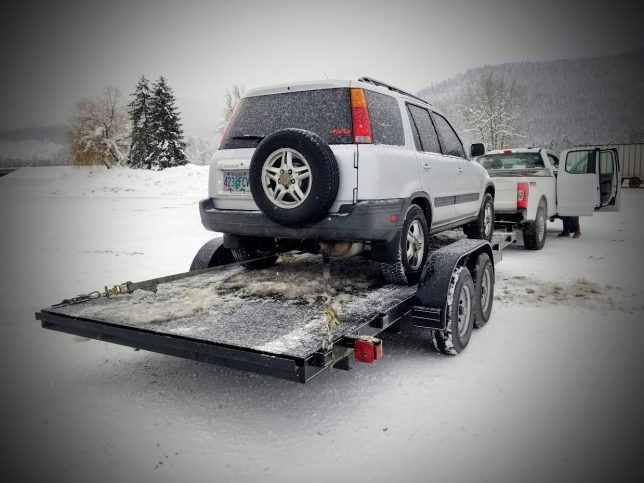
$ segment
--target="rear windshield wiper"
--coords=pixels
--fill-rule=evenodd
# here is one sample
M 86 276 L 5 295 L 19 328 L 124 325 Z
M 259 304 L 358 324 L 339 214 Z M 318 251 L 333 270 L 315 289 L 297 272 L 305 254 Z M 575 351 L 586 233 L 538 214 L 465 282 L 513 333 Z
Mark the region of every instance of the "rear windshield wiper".
M 265 137 L 266 136 L 255 135 L 244 134 L 240 135 L 232 136 L 233 139 L 239 139 L 256 140 L 260 141 L 264 139 Z

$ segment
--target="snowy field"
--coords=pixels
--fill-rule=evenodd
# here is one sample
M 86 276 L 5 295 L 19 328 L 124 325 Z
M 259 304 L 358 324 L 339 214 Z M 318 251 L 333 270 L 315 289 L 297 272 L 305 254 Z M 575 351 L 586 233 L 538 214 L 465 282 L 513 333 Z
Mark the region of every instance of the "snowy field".
M 41 330 L 33 313 L 65 298 L 129 280 L 136 281 L 186 270 L 196 250 L 212 236 L 200 224 L 196 202 L 206 194 L 207 169 L 189 166 L 154 173 L 121 169 L 27 168 L 0 179 L 2 275 L 0 322 L 3 419 L 1 451 L 5 481 L 215 482 L 234 481 L 438 481 L 443 482 L 644 481 L 644 441 L 642 349 L 644 338 L 643 237 L 644 190 L 623 189 L 622 212 L 581 219 L 582 239 L 556 239 L 562 223 L 549 224 L 547 245 L 541 252 L 528 252 L 519 244 L 507 250 L 497 270 L 496 299 L 490 323 L 474 333 L 468 349 L 458 357 L 441 356 L 431 350 L 428 334 L 420 330 L 384 337 L 384 358 L 373 366 L 353 364 L 351 372 L 329 371 L 304 385 Z

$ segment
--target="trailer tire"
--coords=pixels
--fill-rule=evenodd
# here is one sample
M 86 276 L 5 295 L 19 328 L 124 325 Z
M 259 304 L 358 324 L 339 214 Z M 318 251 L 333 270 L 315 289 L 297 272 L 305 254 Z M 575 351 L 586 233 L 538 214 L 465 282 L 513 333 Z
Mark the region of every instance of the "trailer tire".
M 249 269 L 258 270 L 268 268 L 272 266 L 276 263 L 278 256 L 268 256 L 273 252 L 269 251 L 263 251 L 250 247 L 241 247 L 239 248 L 234 248 L 230 250 L 235 261 L 240 262 L 245 262 L 240 264 L 244 267 Z M 262 258 L 259 260 L 253 260 L 253 259 Z M 252 260 L 247 262 L 246 262 L 248 260 Z
M 637 177 L 632 177 L 630 178 L 629 179 L 629 187 L 632 188 L 637 188 L 639 187 L 641 183 L 641 179 Z
M 198 251 L 193 260 L 190 267 L 190 271 L 198 270 L 236 262 L 231 251 L 224 247 L 222 238 L 215 238 L 205 243 Z
M 539 204 L 534 222 L 526 223 L 523 229 L 524 247 L 529 250 L 540 250 L 544 247 L 546 239 L 547 224 L 546 213 L 546 207 L 543 199 Z
M 494 199 L 490 193 L 485 193 L 476 221 L 475 221 L 463 226 L 463 230 L 469 239 L 484 239 L 491 243 L 494 230 Z
M 424 212 L 418 205 L 411 204 L 406 213 L 404 223 L 394 239 L 396 250 L 395 261 L 380 263 L 381 272 L 386 280 L 391 284 L 404 285 L 412 285 L 418 282 L 429 252 L 428 248 L 429 242 L 429 227 Z M 410 242 L 409 237 L 415 237 L 416 242 Z M 410 259 L 410 249 L 412 254 Z M 411 249 L 409 244 L 413 245 Z
M 490 319 L 494 297 L 494 287 L 495 279 L 494 266 L 487 253 L 481 253 L 477 259 L 472 272 L 472 277 L 474 282 L 476 307 L 474 321 L 474 328 L 482 328 Z
M 459 266 L 453 272 L 450 282 L 447 300 L 447 326 L 445 330 L 431 330 L 432 341 L 436 350 L 447 355 L 456 355 L 466 348 L 470 340 L 473 328 L 475 308 L 475 289 L 471 274 L 465 266 Z

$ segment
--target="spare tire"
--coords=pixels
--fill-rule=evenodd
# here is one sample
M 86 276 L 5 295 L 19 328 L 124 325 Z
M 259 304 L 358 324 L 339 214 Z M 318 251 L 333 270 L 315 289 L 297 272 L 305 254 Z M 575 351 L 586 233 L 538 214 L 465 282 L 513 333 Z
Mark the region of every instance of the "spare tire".
M 289 128 L 277 131 L 264 138 L 257 147 L 251 160 L 249 172 L 249 182 L 253 199 L 261 211 L 271 220 L 282 225 L 316 224 L 326 216 L 337 195 L 339 184 L 339 175 L 338 166 L 332 151 L 326 142 L 315 133 L 300 129 Z

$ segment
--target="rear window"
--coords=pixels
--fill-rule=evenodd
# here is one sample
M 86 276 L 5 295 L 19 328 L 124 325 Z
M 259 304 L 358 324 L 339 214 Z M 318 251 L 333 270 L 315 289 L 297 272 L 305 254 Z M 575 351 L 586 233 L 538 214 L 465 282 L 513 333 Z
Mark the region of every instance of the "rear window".
M 345 144 L 352 143 L 352 123 L 349 88 L 336 88 L 284 93 L 243 98 L 240 102 L 234 117 L 227 130 L 222 149 L 230 149 L 255 147 L 262 138 L 278 130 L 288 128 L 296 128 L 308 130 L 317 134 L 330 144 Z
M 540 168 L 545 168 L 544 163 L 539 153 L 513 153 L 509 154 L 493 154 L 481 156 L 477 158 L 478 162 L 489 171 L 494 170 L 522 170 Z
M 401 113 L 396 99 L 390 96 L 372 91 L 367 89 L 365 92 L 373 140 L 373 144 L 401 145 L 405 145 Z

